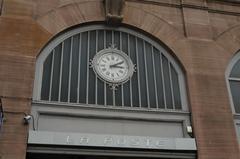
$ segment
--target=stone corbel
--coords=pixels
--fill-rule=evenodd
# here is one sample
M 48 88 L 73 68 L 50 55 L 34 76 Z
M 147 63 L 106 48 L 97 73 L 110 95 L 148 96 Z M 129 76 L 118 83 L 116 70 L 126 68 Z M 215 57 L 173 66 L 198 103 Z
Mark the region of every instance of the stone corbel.
M 125 4 L 125 0 L 104 0 L 105 11 L 106 19 L 107 24 L 116 26 L 118 25 L 122 22 L 123 18 L 123 9 Z

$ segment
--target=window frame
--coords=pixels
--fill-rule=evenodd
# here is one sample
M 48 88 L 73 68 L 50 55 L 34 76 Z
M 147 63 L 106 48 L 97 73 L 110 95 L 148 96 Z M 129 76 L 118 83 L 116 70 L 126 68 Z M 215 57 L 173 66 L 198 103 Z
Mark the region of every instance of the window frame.
M 237 135 L 239 143 L 240 141 L 240 131 L 238 127 L 239 124 L 240 126 L 240 113 L 236 113 L 234 104 L 233 99 L 232 93 L 231 91 L 230 82 L 231 78 L 230 75 L 233 68 L 238 61 L 239 59 L 240 61 L 240 49 L 232 58 L 229 63 L 225 73 L 225 77 L 227 85 L 228 93 L 229 98 L 232 111 L 233 117 L 235 128 Z M 237 77 L 236 79 L 238 79 Z

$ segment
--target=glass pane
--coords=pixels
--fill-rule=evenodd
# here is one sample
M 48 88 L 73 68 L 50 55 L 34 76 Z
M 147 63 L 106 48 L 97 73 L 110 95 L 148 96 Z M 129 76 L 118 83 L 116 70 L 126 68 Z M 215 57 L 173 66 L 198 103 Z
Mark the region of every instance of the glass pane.
M 146 55 L 147 69 L 148 83 L 149 91 L 148 89 L 149 93 L 150 107 L 152 108 L 156 108 L 156 104 L 155 87 L 154 82 L 153 67 L 152 50 L 152 48 L 150 44 L 148 43 L 147 42 L 145 46 L 146 50 Z
M 60 73 L 61 58 L 62 44 L 59 44 L 55 49 L 54 61 L 53 70 L 52 88 L 51 96 L 51 100 L 54 101 L 58 101 L 59 89 Z
M 98 51 L 103 50 L 105 46 L 104 45 L 104 31 L 103 30 L 99 30 L 98 33 Z
M 129 81 L 123 85 L 124 95 L 124 106 L 128 106 L 132 105 L 130 103 L 130 97 L 131 99 L 130 94 L 130 83 Z M 122 40 L 121 38 L 122 46 L 122 51 L 128 55 L 129 55 L 128 50 L 128 35 L 126 33 L 122 33 Z
M 116 98 L 115 96 L 116 102 L 116 106 L 122 106 L 122 85 L 119 85 L 117 88 L 116 92 L 115 90 L 115 94 Z
M 175 70 L 171 64 L 171 69 L 172 81 L 173 89 L 174 99 L 175 105 L 175 109 L 181 109 L 181 104 L 180 91 L 179 86 L 178 75 L 176 71 Z
M 71 42 L 70 38 L 66 40 L 65 39 L 64 44 L 63 58 L 62 73 L 61 90 L 61 99 L 59 99 L 63 102 L 67 102 L 68 100 L 68 92 L 69 76 L 69 68 L 70 56 L 70 52 Z
M 104 95 L 105 97 L 104 90 L 104 84 L 99 78 L 98 80 L 98 103 L 96 104 L 103 105 L 104 105 Z
M 110 30 L 106 30 L 106 36 L 105 34 L 106 38 L 106 44 L 105 48 L 107 48 L 111 46 L 112 44 L 112 31 Z
M 89 104 L 95 104 L 95 79 L 96 77 L 94 72 L 93 69 L 89 68 L 89 94 L 88 96 Z M 86 62 L 88 63 L 90 60 L 90 59 L 94 59 L 93 58 L 96 53 L 96 31 L 92 31 L 88 33 L 90 33 L 90 42 L 89 46 L 90 44 L 89 51 L 89 58 Z
M 240 82 L 238 81 L 230 81 L 230 87 L 233 100 L 234 108 L 235 106 L 235 111 L 236 113 L 240 113 Z
M 121 34 L 122 40 L 121 39 L 122 46 L 122 51 L 128 55 L 128 34 L 127 33 L 123 33 L 122 31 L 122 36 Z
M 161 109 L 164 109 L 165 108 L 164 103 L 164 96 L 162 80 L 161 62 L 161 57 L 160 57 L 161 55 L 159 51 L 155 48 L 154 49 L 154 57 L 155 69 L 156 81 L 157 89 L 158 101 L 158 105 L 160 106 L 157 106 Z
M 240 59 L 236 62 L 238 63 L 235 63 L 234 67 L 233 67 L 231 72 L 230 77 L 239 78 L 240 78 Z
M 73 42 L 72 47 L 73 45 L 72 52 L 72 57 L 71 74 L 71 79 L 70 96 L 70 102 L 77 102 L 77 93 L 78 89 L 77 91 L 78 85 L 78 76 L 79 60 L 79 35 L 77 35 L 73 37 Z
M 166 57 L 162 55 L 162 57 L 163 71 L 165 86 L 165 90 L 166 100 L 166 104 L 168 109 L 173 109 L 172 97 L 171 90 L 170 79 L 169 72 L 168 61 Z
M 107 88 L 107 105 L 113 105 L 113 90 L 109 88 L 111 87 L 107 86 L 106 90 Z M 110 47 L 112 43 L 112 31 L 108 30 L 106 32 L 106 47 Z
M 103 105 L 104 105 L 104 84 L 102 80 L 98 79 L 98 90 L 97 88 L 98 94 L 98 104 Z M 100 50 L 104 49 L 104 32 L 103 30 L 99 30 L 98 33 L 98 51 L 100 51 Z
M 131 105 L 130 102 L 130 97 L 131 99 L 130 94 L 130 81 L 127 81 L 127 82 L 123 84 L 124 98 L 124 106 L 130 106 Z
M 46 59 L 44 63 L 43 72 L 42 83 L 41 96 L 41 100 L 48 100 L 49 98 L 50 82 L 51 75 L 51 71 L 52 59 L 53 53 L 50 53 L 50 54 Z
M 132 77 L 132 94 L 133 94 L 132 98 L 133 106 L 138 107 L 139 107 L 139 94 L 138 85 L 137 74 L 138 72 L 137 71 L 135 72 L 134 73 Z M 133 64 L 137 64 L 136 55 L 136 40 L 134 36 L 130 36 L 129 38 L 130 42 L 130 56 L 133 63 Z
M 106 94 L 107 92 L 107 105 L 113 105 L 113 90 L 111 89 L 110 88 L 107 84 L 107 89 L 106 87 L 107 91 Z
M 119 51 L 120 49 L 120 32 L 118 31 L 114 31 L 114 42 L 115 46 Z
M 122 85 L 120 85 L 116 88 L 118 89 L 115 91 L 115 98 L 116 106 L 122 106 Z M 120 51 L 120 32 L 118 31 L 114 31 L 114 43 L 118 50 L 119 49 Z
M 87 77 L 86 79 L 87 75 L 87 48 L 88 34 L 87 32 L 83 32 L 81 35 L 81 47 L 80 47 L 81 49 L 80 54 L 81 58 L 80 73 L 80 80 L 79 97 L 79 102 L 82 103 L 86 103 L 86 83 Z
M 139 63 L 137 64 L 139 68 L 139 70 L 137 70 L 140 76 L 140 83 L 141 97 L 141 101 L 142 107 L 147 107 L 148 103 L 147 105 L 147 99 L 146 86 L 145 73 L 144 52 L 143 45 L 143 41 L 142 39 L 138 39 L 137 41 L 138 47 L 138 59 Z

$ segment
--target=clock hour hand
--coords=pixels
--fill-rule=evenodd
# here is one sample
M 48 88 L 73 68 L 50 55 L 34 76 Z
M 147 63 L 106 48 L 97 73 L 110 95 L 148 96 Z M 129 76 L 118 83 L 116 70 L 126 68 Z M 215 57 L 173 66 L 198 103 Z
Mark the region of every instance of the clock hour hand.
M 110 68 L 122 68 L 123 69 L 125 67 L 116 65 L 112 66 L 110 65 Z
M 116 67 L 120 68 L 124 68 L 121 66 L 117 66 L 120 65 L 125 62 L 123 61 L 121 61 L 117 63 L 109 66 L 110 68 L 115 67 L 116 69 Z

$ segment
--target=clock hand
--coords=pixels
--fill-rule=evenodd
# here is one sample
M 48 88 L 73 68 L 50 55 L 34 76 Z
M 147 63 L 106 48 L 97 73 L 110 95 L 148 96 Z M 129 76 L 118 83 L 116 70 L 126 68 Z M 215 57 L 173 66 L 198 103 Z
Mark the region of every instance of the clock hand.
M 114 66 L 110 66 L 110 68 L 122 68 L 123 69 L 125 67 L 121 66 L 115 65 Z
M 125 62 L 123 61 L 121 61 L 117 63 L 109 66 L 110 68 L 113 67 L 117 66 Z

